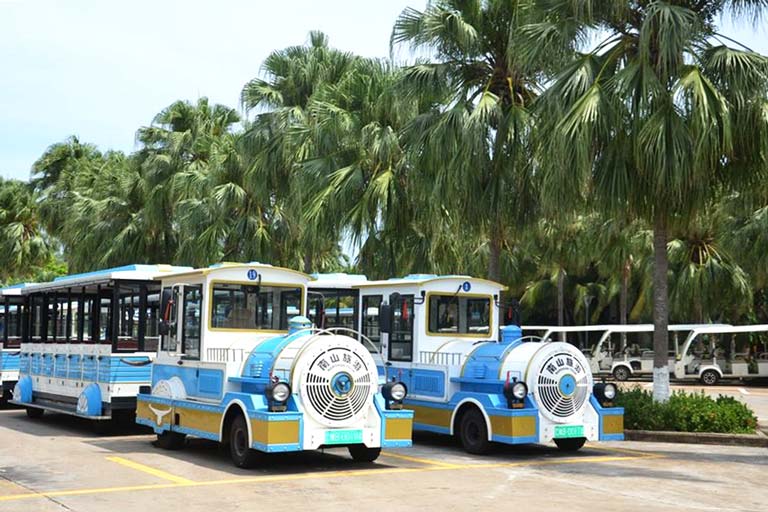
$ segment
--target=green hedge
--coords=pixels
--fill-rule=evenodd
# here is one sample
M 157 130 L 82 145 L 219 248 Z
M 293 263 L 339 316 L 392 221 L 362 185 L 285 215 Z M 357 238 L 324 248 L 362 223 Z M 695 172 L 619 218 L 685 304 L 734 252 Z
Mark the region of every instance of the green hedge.
M 720 395 L 716 400 L 702 392 L 696 393 L 687 393 L 683 391 L 674 392 L 667 403 L 659 403 L 653 401 L 651 392 L 635 387 L 628 390 L 620 390 L 617 397 L 617 404 L 625 408 L 624 424 L 626 429 L 695 432 L 741 433 L 754 433 L 757 425 L 757 420 L 753 412 L 748 406 L 732 397 Z

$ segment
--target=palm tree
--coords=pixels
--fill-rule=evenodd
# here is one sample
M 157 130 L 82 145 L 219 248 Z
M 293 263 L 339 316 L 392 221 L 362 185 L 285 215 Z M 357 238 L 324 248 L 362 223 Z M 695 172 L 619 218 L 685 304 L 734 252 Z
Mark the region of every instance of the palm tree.
M 439 0 L 429 3 L 423 12 L 407 7 L 397 19 L 391 38 L 392 48 L 405 45 L 428 56 L 429 60 L 419 61 L 406 69 L 407 86 L 412 95 L 429 91 L 435 97 L 443 96 L 441 104 L 415 119 L 409 130 L 411 151 L 418 157 L 414 162 L 420 173 L 426 173 L 432 185 L 432 197 L 487 241 L 487 277 L 499 281 L 503 251 L 508 251 L 523 227 L 535 217 L 536 205 L 533 191 L 534 161 L 532 153 L 534 119 L 529 109 L 540 92 L 546 74 L 557 61 L 560 54 L 546 51 L 546 46 L 532 41 L 525 27 L 540 22 L 542 13 L 530 0 Z
M 592 191 L 594 203 L 602 206 L 609 212 L 626 214 L 647 221 L 653 230 L 654 399 L 664 401 L 669 396 L 669 378 L 667 366 L 669 304 L 667 276 L 669 265 L 667 250 L 670 229 L 686 222 L 719 191 L 719 186 L 754 182 L 764 172 L 768 138 L 768 128 L 765 117 L 768 59 L 743 47 L 731 48 L 723 42 L 729 40 L 717 32 L 717 17 L 729 11 L 741 17 L 760 14 L 766 3 L 756 0 L 706 2 L 685 0 L 675 2 L 592 0 L 580 2 L 544 0 L 555 19 L 552 24 L 565 20 L 580 27 L 575 33 L 583 35 L 593 30 L 606 37 L 589 52 L 581 54 L 554 79 L 541 101 L 541 118 L 549 138 L 540 150 L 546 165 L 542 172 L 548 195 L 561 204 L 577 194 L 582 196 Z M 550 28 L 544 24 L 532 30 L 542 32 Z
M 204 96 L 194 104 L 184 101 L 174 102 L 156 116 L 151 126 L 142 128 L 137 132 L 137 139 L 143 146 L 135 156 L 141 169 L 136 170 L 136 185 L 142 196 L 143 203 L 140 209 L 140 217 L 148 230 L 147 241 L 152 246 L 152 255 L 160 261 L 206 264 L 219 260 L 220 253 L 216 250 L 223 240 L 209 234 L 215 231 L 217 219 L 211 218 L 209 211 L 200 211 L 201 216 L 209 215 L 206 222 L 200 222 L 200 217 L 190 216 L 188 207 L 185 216 L 180 215 L 179 208 L 201 197 L 210 198 L 214 188 L 204 186 L 213 166 L 219 165 L 228 155 L 221 150 L 221 140 L 227 138 L 240 118 L 235 109 L 219 104 L 211 104 Z
M 276 256 L 284 264 L 303 267 L 305 272 L 310 272 L 316 266 L 314 260 L 322 260 L 330 254 L 339 255 L 339 224 L 332 211 L 327 215 L 305 215 L 313 195 L 310 191 L 316 188 L 315 176 L 308 172 L 303 172 L 299 164 L 321 158 L 318 152 L 317 125 L 312 118 L 309 105 L 314 95 L 324 88 L 336 85 L 354 75 L 353 68 L 359 57 L 329 47 L 328 37 L 320 32 L 310 32 L 308 44 L 274 51 L 267 57 L 262 67 L 263 78 L 255 78 L 246 84 L 241 94 L 242 105 L 246 111 L 257 111 L 255 118 L 247 127 L 245 145 L 250 148 L 249 154 L 253 159 L 249 174 L 270 191 L 269 201 L 274 206 L 279 248 L 281 254 Z
M 587 249 L 585 232 L 590 221 L 588 217 L 578 215 L 569 219 L 561 218 L 555 220 L 543 219 L 538 222 L 534 229 L 529 229 L 527 235 L 527 248 L 529 253 L 535 256 L 543 279 L 532 284 L 523 296 L 522 301 L 524 305 L 531 303 L 541 292 L 540 287 L 553 284 L 556 291 L 557 313 L 557 325 L 561 326 L 565 325 L 566 296 L 566 278 L 571 273 L 582 273 L 596 259 Z
M 609 281 L 609 288 L 616 282 L 619 289 L 619 324 L 626 324 L 629 318 L 630 302 L 630 290 L 632 283 L 632 277 L 640 263 L 646 260 L 651 251 L 651 232 L 640 222 L 631 222 L 617 217 L 606 219 L 602 216 L 595 216 L 595 222 L 590 227 L 590 232 L 586 238 L 591 244 L 598 255 L 598 269 L 602 276 Z
M 716 321 L 721 322 L 726 318 L 739 318 L 750 308 L 752 301 L 752 290 L 748 275 L 732 256 L 725 243 L 724 228 L 728 225 L 723 219 L 723 208 L 714 203 L 710 208 L 697 214 L 679 235 L 668 244 L 671 273 L 670 285 L 671 315 L 685 321 L 692 318 L 695 322 Z
M 73 194 L 79 190 L 88 190 L 92 188 L 94 178 L 99 172 L 104 162 L 103 156 L 94 145 L 81 143 L 77 137 L 73 136 L 62 142 L 51 145 L 32 166 L 31 184 L 37 194 L 40 206 L 39 217 L 48 234 L 55 237 L 59 235 L 67 222 Z
M 0 177 L 0 282 L 6 283 L 12 280 L 29 275 L 35 268 L 46 264 L 52 256 L 49 244 L 44 236 L 39 217 L 39 212 L 36 194 L 29 184 L 16 180 L 5 180 Z

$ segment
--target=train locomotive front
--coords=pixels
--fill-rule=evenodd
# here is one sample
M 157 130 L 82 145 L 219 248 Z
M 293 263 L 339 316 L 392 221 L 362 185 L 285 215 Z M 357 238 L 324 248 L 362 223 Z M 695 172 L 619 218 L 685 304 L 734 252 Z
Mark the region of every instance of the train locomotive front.
M 164 288 L 165 333 L 152 370 L 152 385 L 138 396 L 137 421 L 155 430 L 160 448 L 182 448 L 186 435 L 207 438 L 228 446 L 234 463 L 243 468 L 259 463 L 259 452 L 275 453 L 345 446 L 354 460 L 373 461 L 384 447 L 411 446 L 412 412 L 399 409 L 407 390 L 401 383 L 381 383 L 375 361 L 365 346 L 353 337 L 315 328 L 309 320 L 299 314 L 305 301 L 306 275 L 262 264 L 214 267 L 170 278 Z M 200 345 L 192 347 L 187 334 L 199 327 Z M 182 333 L 175 338 L 186 342 L 174 343 L 174 333 Z

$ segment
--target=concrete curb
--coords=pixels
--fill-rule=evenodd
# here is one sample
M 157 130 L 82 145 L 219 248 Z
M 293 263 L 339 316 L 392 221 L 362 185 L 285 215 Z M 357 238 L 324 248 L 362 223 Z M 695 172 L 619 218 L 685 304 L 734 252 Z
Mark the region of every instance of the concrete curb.
M 754 434 L 701 433 L 666 431 L 625 430 L 625 440 L 640 441 L 674 443 L 701 444 L 732 445 L 759 447 L 764 447 L 768 448 L 768 436 L 759 430 Z

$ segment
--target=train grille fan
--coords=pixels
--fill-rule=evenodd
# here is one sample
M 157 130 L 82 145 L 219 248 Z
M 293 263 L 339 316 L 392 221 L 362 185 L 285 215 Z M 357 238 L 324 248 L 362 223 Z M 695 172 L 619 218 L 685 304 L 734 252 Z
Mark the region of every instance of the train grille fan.
M 305 388 L 309 406 L 322 417 L 332 422 L 345 422 L 354 418 L 362 412 L 373 389 L 374 384 L 371 380 L 371 371 L 359 356 L 346 349 L 332 349 L 320 356 L 314 361 L 306 374 Z
M 537 381 L 537 389 L 540 405 L 552 415 L 558 418 L 569 418 L 581 410 L 589 397 L 589 373 L 582 363 L 568 353 L 562 352 L 553 355 L 542 364 Z

